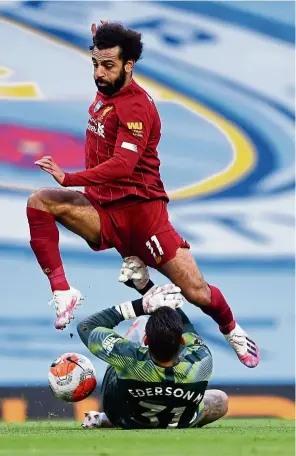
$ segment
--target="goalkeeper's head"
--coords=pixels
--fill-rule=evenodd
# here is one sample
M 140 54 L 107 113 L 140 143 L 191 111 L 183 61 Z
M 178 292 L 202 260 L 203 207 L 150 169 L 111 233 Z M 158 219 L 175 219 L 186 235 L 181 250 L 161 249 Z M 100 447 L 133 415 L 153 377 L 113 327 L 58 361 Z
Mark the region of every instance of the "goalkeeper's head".
M 144 341 L 147 346 L 148 344 L 149 351 L 152 358 L 156 363 L 160 364 L 173 365 L 179 353 L 181 344 L 185 342 L 184 341 L 182 336 L 183 332 L 183 323 L 181 317 L 177 311 L 169 307 L 159 307 L 154 313 L 152 313 L 146 325 L 146 336 Z

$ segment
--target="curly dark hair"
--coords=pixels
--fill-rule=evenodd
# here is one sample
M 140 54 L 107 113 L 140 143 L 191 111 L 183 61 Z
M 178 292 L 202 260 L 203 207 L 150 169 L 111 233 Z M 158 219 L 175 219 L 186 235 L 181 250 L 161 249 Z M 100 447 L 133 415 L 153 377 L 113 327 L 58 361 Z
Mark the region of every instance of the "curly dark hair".
M 142 37 L 141 33 L 126 28 L 119 23 L 112 23 L 108 22 L 104 24 L 97 27 L 96 35 L 93 38 L 93 45 L 89 47 L 92 51 L 95 47 L 99 49 L 107 49 L 119 46 L 120 50 L 120 57 L 125 63 L 129 60 L 134 60 L 136 63 L 141 57 L 143 49 Z
M 148 339 L 148 346 L 150 352 L 156 361 L 163 362 L 171 361 L 177 354 L 180 348 L 183 331 L 183 324 L 181 315 L 175 310 L 169 307 L 161 307 L 152 313 L 146 325 L 146 335 Z

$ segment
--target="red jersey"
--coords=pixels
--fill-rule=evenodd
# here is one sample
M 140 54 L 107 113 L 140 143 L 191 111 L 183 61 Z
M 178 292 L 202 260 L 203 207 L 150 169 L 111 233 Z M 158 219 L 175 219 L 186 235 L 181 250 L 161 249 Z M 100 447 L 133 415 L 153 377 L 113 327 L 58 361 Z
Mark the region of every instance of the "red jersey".
M 85 158 L 86 162 L 86 170 L 74 173 L 66 173 L 62 186 L 85 186 L 85 192 L 98 203 L 102 205 L 119 200 L 132 194 L 145 199 L 163 198 L 168 201 L 168 197 L 164 189 L 159 170 L 160 162 L 158 157 L 157 148 L 160 138 L 161 123 L 156 106 L 150 96 L 133 80 L 133 81 L 110 98 L 98 92 L 94 101 L 89 109 L 89 118 L 86 133 Z

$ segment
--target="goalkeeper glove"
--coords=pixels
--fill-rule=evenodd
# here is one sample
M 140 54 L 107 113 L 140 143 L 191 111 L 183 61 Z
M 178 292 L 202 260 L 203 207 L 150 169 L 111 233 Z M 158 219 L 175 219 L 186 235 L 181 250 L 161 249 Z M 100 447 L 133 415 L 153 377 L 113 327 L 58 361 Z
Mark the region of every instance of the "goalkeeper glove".
M 132 288 L 134 288 L 138 291 L 143 295 L 154 286 L 153 282 L 150 279 L 149 272 L 147 267 L 143 261 L 139 257 L 134 256 L 124 258 L 119 277 L 119 281 Z
M 173 284 L 167 284 L 162 286 L 158 286 L 154 285 L 142 298 L 131 302 L 125 302 L 117 306 L 116 307 L 117 311 L 122 315 L 125 320 L 133 319 L 141 315 L 148 315 L 152 313 L 158 309 L 158 308 L 166 306 L 175 309 L 182 307 L 184 300 L 181 294 L 181 289 Z

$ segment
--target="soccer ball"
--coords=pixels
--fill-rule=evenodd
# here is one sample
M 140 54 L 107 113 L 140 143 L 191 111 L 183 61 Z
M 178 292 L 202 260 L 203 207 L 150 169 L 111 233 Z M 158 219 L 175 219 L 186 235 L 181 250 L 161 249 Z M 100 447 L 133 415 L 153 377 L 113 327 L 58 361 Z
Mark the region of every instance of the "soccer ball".
M 97 385 L 95 368 L 89 359 L 81 354 L 73 353 L 65 353 L 55 360 L 51 365 L 48 376 L 49 386 L 56 397 L 67 402 L 77 402 L 82 400 L 89 396 L 93 392 Z

